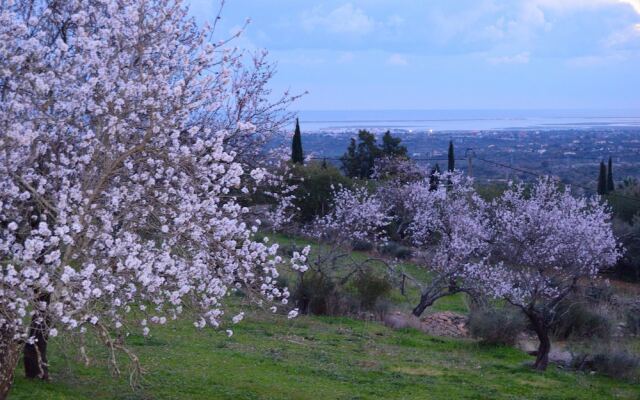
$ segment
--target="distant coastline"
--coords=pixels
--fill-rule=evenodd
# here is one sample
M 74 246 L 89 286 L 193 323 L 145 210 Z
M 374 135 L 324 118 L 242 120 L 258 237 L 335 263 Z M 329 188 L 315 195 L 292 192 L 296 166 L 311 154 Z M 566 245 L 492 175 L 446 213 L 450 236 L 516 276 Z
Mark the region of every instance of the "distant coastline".
M 297 113 L 306 132 L 331 132 L 335 133 L 350 132 L 359 129 L 368 129 L 374 131 L 392 130 L 398 132 L 434 132 L 508 130 L 532 130 L 640 128 L 640 110 L 367 110 L 341 111 L 322 110 L 314 111 L 306 110 Z

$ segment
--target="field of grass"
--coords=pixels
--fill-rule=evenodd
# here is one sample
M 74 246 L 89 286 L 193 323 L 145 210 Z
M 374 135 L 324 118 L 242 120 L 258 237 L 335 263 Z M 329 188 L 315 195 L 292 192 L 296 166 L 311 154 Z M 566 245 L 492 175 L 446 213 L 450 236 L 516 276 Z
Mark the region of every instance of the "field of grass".
M 392 330 L 378 323 L 335 317 L 302 316 L 293 320 L 253 310 L 244 321 L 233 327 L 234 335 L 229 339 L 224 332 L 210 329 L 196 330 L 188 319 L 169 326 L 155 327 L 148 338 L 132 334 L 126 338 L 127 345 L 139 356 L 146 371 L 135 390 L 129 386 L 126 360 L 122 358 L 122 376 L 116 379 L 110 374 L 105 347 L 90 340 L 87 344 L 91 365 L 86 367 L 79 356 L 76 344 L 63 336 L 51 340 L 50 348 L 51 382 L 26 381 L 20 365 L 10 399 L 93 399 L 444 399 L 640 399 L 640 386 L 598 375 L 559 370 L 554 365 L 542 374 L 526 366 L 533 358 L 515 348 L 483 346 L 472 340 L 431 337 L 415 330 Z M 461 294 L 438 300 L 431 311 L 467 311 L 465 298 Z M 394 308 L 408 310 L 420 294 L 414 286 L 402 297 L 396 288 L 390 297 Z M 427 272 L 408 262 L 401 266 L 416 277 Z M 304 245 L 305 241 L 277 236 L 278 243 Z M 230 302 L 236 306 L 242 297 L 232 297 Z M 353 257 L 367 257 L 362 253 L 354 253 Z
M 234 335 L 229 339 L 221 331 L 197 330 L 188 322 L 155 329 L 151 338 L 130 335 L 126 341 L 140 357 L 146 372 L 138 389 L 132 391 L 126 377 L 113 379 L 106 365 L 106 354 L 100 346 L 91 346 L 92 365 L 86 368 L 71 349 L 62 350 L 64 339 L 51 341 L 51 361 L 52 381 L 48 383 L 26 381 L 19 370 L 10 399 L 342 399 L 604 399 L 612 398 L 633 399 L 640 398 L 640 387 L 603 377 L 559 370 L 552 366 L 546 373 L 535 372 L 525 365 L 531 358 L 518 350 L 506 347 L 487 347 L 470 340 L 435 338 L 414 330 L 394 331 L 378 324 L 333 317 L 301 317 L 290 321 L 281 316 L 256 314 L 234 327 Z

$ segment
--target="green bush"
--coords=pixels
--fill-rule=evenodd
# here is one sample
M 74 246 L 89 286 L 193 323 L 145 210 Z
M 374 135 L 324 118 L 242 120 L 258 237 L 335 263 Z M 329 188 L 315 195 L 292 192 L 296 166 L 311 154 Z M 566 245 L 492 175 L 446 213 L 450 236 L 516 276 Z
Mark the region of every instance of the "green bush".
M 356 239 L 351 242 L 352 250 L 357 251 L 371 251 L 374 247 L 372 243 L 366 240 L 365 240 Z
M 627 330 L 633 334 L 640 335 L 640 303 L 630 307 L 626 309 L 625 315 Z
M 389 242 L 379 248 L 381 253 L 399 259 L 408 259 L 412 257 L 412 250 L 408 247 L 402 245 L 396 242 Z
M 483 308 L 472 310 L 469 317 L 469 325 L 470 333 L 475 337 L 488 344 L 511 345 L 515 344 L 517 337 L 526 327 L 526 321 L 522 314 L 517 310 L 506 307 L 500 308 Z
M 294 204 L 299 210 L 295 220 L 304 223 L 311 222 L 315 217 L 324 215 L 328 211 L 332 201 L 334 191 L 340 186 L 348 188 L 352 188 L 352 181 L 348 178 L 342 175 L 338 169 L 330 165 L 323 167 L 321 163 L 314 162 L 305 166 L 297 165 L 293 167 L 293 177 L 291 183 L 297 185 L 297 189 L 294 192 L 295 197 Z
M 369 270 L 358 273 L 353 282 L 353 287 L 355 290 L 357 298 L 359 301 L 362 308 L 368 311 L 374 310 L 379 301 L 387 297 L 392 290 L 392 286 L 386 276 L 380 276 Z
M 596 347 L 595 350 L 584 352 L 575 356 L 572 362 L 572 366 L 576 369 L 586 371 L 594 371 L 614 378 L 621 379 L 635 380 L 639 377 L 640 361 L 640 357 L 632 352 L 621 347 Z
M 297 308 L 304 314 L 325 315 L 333 315 L 335 311 L 333 305 L 336 301 L 339 294 L 336 290 L 336 286 L 332 279 L 327 275 L 314 270 L 310 270 L 300 276 L 295 289 L 292 293 L 292 299 L 295 303 Z
M 552 332 L 555 337 L 561 339 L 591 339 L 595 338 L 603 340 L 609 340 L 613 334 L 614 328 L 614 322 L 603 313 L 593 309 L 594 305 L 583 302 L 579 302 L 572 298 L 564 301 L 559 305 L 552 323 Z

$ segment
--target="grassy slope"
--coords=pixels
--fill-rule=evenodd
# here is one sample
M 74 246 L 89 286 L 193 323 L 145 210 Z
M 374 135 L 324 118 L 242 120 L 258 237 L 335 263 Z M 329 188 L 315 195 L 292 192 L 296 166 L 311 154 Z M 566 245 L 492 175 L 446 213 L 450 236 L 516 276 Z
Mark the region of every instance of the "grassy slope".
M 198 331 L 187 321 L 153 330 L 151 339 L 131 335 L 126 341 L 140 357 L 146 370 L 141 389 L 132 391 L 126 378 L 112 379 L 106 364 L 104 347 L 88 343 L 93 363 L 89 368 L 83 366 L 74 351 L 62 351 L 75 348 L 58 337 L 51 342 L 52 383 L 25 381 L 20 370 L 10 399 L 348 399 L 573 399 L 640 398 L 640 387 L 603 377 L 563 371 L 551 367 L 546 373 L 536 373 L 523 364 L 532 358 L 518 350 L 505 347 L 486 347 L 469 340 L 434 338 L 413 330 L 393 331 L 381 325 L 343 318 L 303 317 L 290 321 L 281 316 L 254 313 L 234 328 L 235 334 L 229 339 L 221 332 L 208 329 Z M 440 300 L 432 309 L 465 312 L 466 305 L 462 295 Z M 409 307 L 415 299 L 407 299 L 394 292 L 394 303 Z M 280 243 L 291 243 L 291 239 L 276 237 Z M 418 297 L 415 288 L 408 297 Z M 417 268 L 407 263 L 408 270 Z
M 515 399 L 519 398 L 546 399 L 593 399 L 620 398 L 637 399 L 640 395 L 640 387 L 601 377 L 561 371 L 551 367 L 546 373 L 536 373 L 522 364 L 531 357 L 513 348 L 481 346 L 472 341 L 434 338 L 413 330 L 394 331 L 375 323 L 369 323 L 342 318 L 302 317 L 288 322 L 283 316 L 254 316 L 236 326 L 234 336 L 229 339 L 220 332 L 209 330 L 197 331 L 187 322 L 154 330 L 153 338 L 129 337 L 128 341 L 140 356 L 147 371 L 140 390 L 131 391 L 125 378 L 112 380 L 102 358 L 97 358 L 91 367 L 86 368 L 71 355 L 64 357 L 58 341 L 52 341 L 52 383 L 27 382 L 19 371 L 10 399 L 325 399 Z M 103 353 L 98 346 L 92 353 L 93 357 Z

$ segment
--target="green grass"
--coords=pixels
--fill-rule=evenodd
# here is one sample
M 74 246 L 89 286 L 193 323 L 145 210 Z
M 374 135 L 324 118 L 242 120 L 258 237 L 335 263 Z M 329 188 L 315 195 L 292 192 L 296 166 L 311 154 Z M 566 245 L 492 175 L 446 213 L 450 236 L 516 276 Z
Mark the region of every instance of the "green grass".
M 348 318 L 303 316 L 293 320 L 252 310 L 243 322 L 233 327 L 234 335 L 228 339 L 224 332 L 210 329 L 196 330 L 188 320 L 167 326 L 154 328 L 149 339 L 134 334 L 126 338 L 127 345 L 139 356 L 146 371 L 139 387 L 134 390 L 128 385 L 126 360 L 121 356 L 122 376 L 113 378 L 108 367 L 106 350 L 94 340 L 88 340 L 87 346 L 92 362 L 88 368 L 80 360 L 76 344 L 63 335 L 52 340 L 50 347 L 51 383 L 25 380 L 20 365 L 10 399 L 279 399 L 609 399 L 640 399 L 640 387 L 601 376 L 560 370 L 552 366 L 544 373 L 535 372 L 526 365 L 532 357 L 514 348 L 481 346 L 474 341 L 431 337 L 415 330 L 395 331 L 376 323 L 353 320 Z M 403 297 L 396 288 L 390 298 L 394 308 L 407 311 L 416 304 L 420 291 L 411 285 Z M 467 312 L 467 302 L 463 293 L 441 299 L 429 310 Z M 399 266 L 415 277 L 430 279 L 427 271 L 412 263 L 404 263 Z M 283 244 L 307 245 L 305 240 L 277 235 L 271 239 Z M 242 301 L 242 297 L 231 297 L 232 308 Z M 368 254 L 354 252 L 353 257 L 363 260 Z
M 107 367 L 104 349 L 96 344 L 88 344 L 93 364 L 86 368 L 63 338 L 52 339 L 50 354 L 52 382 L 47 383 L 26 381 L 20 369 L 9 399 L 346 399 L 605 399 L 609 398 L 636 399 L 640 396 L 640 387 L 603 377 L 562 371 L 552 367 L 545 373 L 534 372 L 524 364 L 531 358 L 514 348 L 482 346 L 473 341 L 431 337 L 414 330 L 393 331 L 381 325 L 343 318 L 317 317 L 301 317 L 291 321 L 281 316 L 255 314 L 234 327 L 234 335 L 229 339 L 221 332 L 207 329 L 198 331 L 187 321 L 170 326 L 153 329 L 153 337 L 128 336 L 127 343 L 140 357 L 147 372 L 139 389 L 131 390 L 126 377 L 112 378 Z

